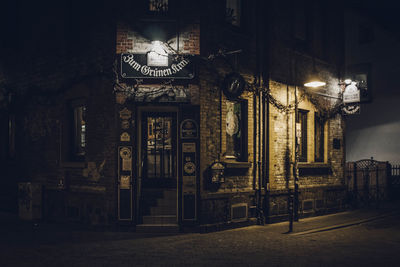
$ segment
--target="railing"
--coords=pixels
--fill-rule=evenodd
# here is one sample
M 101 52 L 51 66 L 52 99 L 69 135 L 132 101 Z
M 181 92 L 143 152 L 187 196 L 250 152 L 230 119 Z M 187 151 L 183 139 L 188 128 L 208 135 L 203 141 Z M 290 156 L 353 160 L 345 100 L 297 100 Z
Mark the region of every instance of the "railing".
M 390 184 L 389 190 L 389 194 L 391 199 L 400 199 L 400 165 L 391 165 L 391 175 L 389 181 L 389 186 Z
M 389 189 L 391 186 L 391 165 L 387 162 L 381 162 L 369 159 L 353 162 L 348 162 L 346 165 L 346 181 L 348 196 L 348 202 L 352 207 L 364 206 L 368 206 L 374 203 L 380 205 L 381 201 L 389 199 Z

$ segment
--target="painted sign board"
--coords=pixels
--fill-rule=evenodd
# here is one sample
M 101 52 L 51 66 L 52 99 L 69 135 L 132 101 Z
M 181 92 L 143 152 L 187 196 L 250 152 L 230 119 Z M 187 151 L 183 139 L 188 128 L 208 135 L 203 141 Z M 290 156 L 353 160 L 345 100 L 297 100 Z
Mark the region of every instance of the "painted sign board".
M 197 124 L 194 120 L 190 119 L 185 119 L 181 124 L 181 138 L 184 139 L 194 139 L 198 138 L 198 128 Z
M 191 221 L 196 220 L 196 177 L 197 173 L 196 169 L 196 143 L 192 142 L 188 143 L 182 143 L 182 169 L 182 179 L 182 200 L 183 210 L 182 214 L 183 220 L 189 220 Z
M 194 68 L 193 57 L 189 55 L 183 56 L 168 55 L 168 63 L 166 66 L 164 62 L 157 65 L 157 61 L 145 54 L 122 53 L 120 61 L 121 63 L 121 78 L 140 78 L 163 79 L 173 78 L 174 79 L 190 79 L 194 78 Z
M 357 88 L 356 83 L 352 83 L 346 86 L 345 90 L 343 93 L 343 103 L 347 104 L 352 103 L 359 103 L 360 101 L 360 90 Z

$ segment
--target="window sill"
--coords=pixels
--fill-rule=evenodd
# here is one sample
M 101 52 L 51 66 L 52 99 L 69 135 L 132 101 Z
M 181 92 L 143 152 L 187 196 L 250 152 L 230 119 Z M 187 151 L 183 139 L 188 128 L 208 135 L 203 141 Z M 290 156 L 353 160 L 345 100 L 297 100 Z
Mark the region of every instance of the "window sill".
M 299 162 L 298 165 L 299 168 L 313 168 L 326 167 L 330 167 L 330 164 L 321 162 L 309 162 L 311 163 L 305 162 Z
M 229 161 L 225 160 L 224 163 L 226 167 L 226 168 L 231 169 L 247 169 L 251 167 L 251 162 L 243 162 L 233 161 Z
M 299 176 L 318 176 L 331 175 L 332 173 L 332 169 L 330 164 L 324 163 L 318 163 L 312 162 L 314 163 L 299 163 L 298 166 L 299 172 Z

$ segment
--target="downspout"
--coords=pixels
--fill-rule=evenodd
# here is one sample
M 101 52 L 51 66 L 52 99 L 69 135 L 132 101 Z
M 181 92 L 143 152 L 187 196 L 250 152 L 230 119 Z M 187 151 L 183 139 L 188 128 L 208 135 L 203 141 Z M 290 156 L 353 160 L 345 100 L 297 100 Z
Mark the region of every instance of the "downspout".
M 256 206 L 256 210 L 257 224 L 261 224 L 260 208 L 260 203 L 259 184 L 257 187 L 257 129 L 257 95 L 258 87 L 254 93 L 253 91 L 253 182 L 255 193 Z M 259 9 L 260 1 L 258 0 L 257 3 L 255 12 L 256 20 L 258 27 L 256 27 L 256 52 L 255 50 L 256 56 L 256 72 L 255 77 L 257 80 L 257 86 L 259 86 L 259 73 L 257 73 L 259 69 L 260 64 L 259 53 L 260 40 L 259 36 L 260 32 L 259 25 Z
M 261 58 L 264 63 L 260 69 L 262 80 L 261 85 L 263 89 L 262 100 L 262 109 L 263 118 L 262 141 L 263 141 L 262 148 L 262 157 L 261 161 L 262 167 L 262 178 L 263 182 L 262 185 L 264 189 L 264 195 L 263 210 L 264 222 L 268 222 L 269 212 L 269 102 L 268 95 L 264 89 L 269 89 L 269 52 L 270 54 L 269 45 L 269 36 L 271 24 L 269 13 L 262 22 L 261 24 L 262 42 L 261 51 L 267 51 L 261 54 Z M 261 6 L 258 10 L 271 10 L 271 7 L 266 5 L 264 1 L 261 1 Z M 264 25 L 268 25 L 265 28 Z
M 263 94 L 261 89 L 263 84 L 262 74 L 263 72 L 263 35 L 263 24 L 261 20 L 261 16 L 260 12 L 262 9 L 262 1 L 258 0 L 257 3 L 257 16 L 258 23 L 256 43 L 257 62 L 257 66 L 258 94 L 258 104 L 255 108 L 255 113 L 257 108 L 258 108 L 258 134 L 255 136 L 258 137 L 258 157 L 257 161 L 258 175 L 257 203 L 257 209 L 258 213 L 257 218 L 258 224 L 264 225 L 264 215 L 262 201 L 263 176 L 262 159 L 263 161 L 262 153 L 263 155 L 262 149 L 261 151 L 262 146 L 261 142 L 264 142 L 264 139 L 260 139 L 264 136 L 261 132 L 261 128 L 263 128 L 263 132 L 265 127 L 261 127 L 262 119 L 261 121 L 261 116 L 263 116 L 262 108 L 263 104 Z M 256 112 L 254 116 L 257 116 Z M 256 143 L 257 139 L 254 139 Z M 255 100 L 257 98 L 255 95 Z M 254 154 L 257 156 L 257 153 Z
M 257 218 L 257 222 L 259 217 L 258 194 L 256 182 L 257 180 L 257 156 L 256 152 L 257 146 L 256 140 L 257 136 L 257 121 L 256 117 L 257 109 L 256 95 L 254 92 L 253 97 L 253 187 L 255 191 L 256 206 Z
M 269 174 L 269 146 L 270 138 L 269 133 L 270 129 L 269 112 L 269 103 L 268 94 L 266 97 L 264 94 L 262 103 L 263 103 L 264 124 L 263 133 L 263 140 L 265 140 L 263 144 L 263 168 L 264 172 L 263 175 L 265 183 L 264 186 L 265 193 L 264 200 L 264 211 L 265 211 L 264 215 L 267 223 L 269 222 L 268 217 L 269 217 L 270 199 L 270 190 L 269 185 L 270 187 Z

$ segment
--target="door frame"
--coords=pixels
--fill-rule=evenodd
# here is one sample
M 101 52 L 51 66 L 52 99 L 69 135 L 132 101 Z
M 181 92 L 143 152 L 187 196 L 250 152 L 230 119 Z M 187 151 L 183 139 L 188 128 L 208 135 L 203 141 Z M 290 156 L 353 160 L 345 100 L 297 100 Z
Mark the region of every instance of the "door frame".
M 175 169 L 176 181 L 176 192 L 177 196 L 176 209 L 177 223 L 180 215 L 179 210 L 179 200 L 180 190 L 179 181 L 180 183 L 179 174 L 179 157 L 180 159 L 179 150 L 179 145 L 180 141 L 179 136 L 179 114 L 180 110 L 178 106 L 169 106 L 153 105 L 149 106 L 137 106 L 137 115 L 136 122 L 137 120 L 136 135 L 137 136 L 136 143 L 136 159 L 137 157 L 136 166 L 136 175 L 137 179 L 135 191 L 135 200 L 136 204 L 135 206 L 136 214 L 135 219 L 138 224 L 141 220 L 142 215 L 140 213 L 141 198 L 142 192 L 143 167 L 142 158 L 142 132 L 143 134 L 142 123 L 143 113 L 174 113 L 175 115 L 176 126 L 175 133 L 176 142 L 175 143 L 175 155 L 176 163 Z

